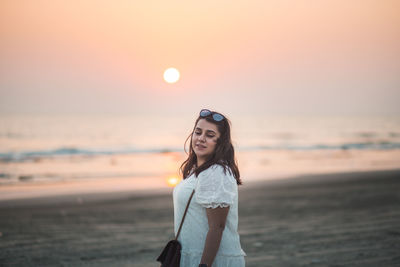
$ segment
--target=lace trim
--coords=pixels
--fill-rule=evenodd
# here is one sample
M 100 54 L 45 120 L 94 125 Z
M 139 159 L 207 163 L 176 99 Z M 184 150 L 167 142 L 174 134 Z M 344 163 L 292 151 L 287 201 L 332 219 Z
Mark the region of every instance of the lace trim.
M 231 206 L 229 205 L 231 204 L 223 203 L 212 203 L 208 204 L 202 204 L 202 206 L 206 208 L 210 208 L 214 209 L 219 207 L 224 208 Z

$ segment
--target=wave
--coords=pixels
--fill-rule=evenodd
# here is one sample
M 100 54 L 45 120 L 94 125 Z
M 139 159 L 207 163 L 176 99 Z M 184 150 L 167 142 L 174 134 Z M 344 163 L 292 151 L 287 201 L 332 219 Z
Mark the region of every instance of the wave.
M 106 150 L 90 149 L 70 148 L 64 147 L 59 149 L 49 150 L 26 151 L 12 152 L 0 153 L 0 161 L 22 161 L 40 158 L 60 157 L 67 156 L 91 156 L 114 155 L 134 154 L 143 153 L 161 153 L 178 152 L 182 150 L 182 149 L 171 148 L 157 149 L 110 149 Z
M 400 149 L 400 143 L 388 142 L 364 142 L 360 143 L 350 143 L 334 145 L 317 144 L 315 145 L 292 145 L 270 146 L 262 146 L 255 150 L 347 150 L 351 149 L 356 150 L 387 150 Z M 254 151 L 254 147 L 249 149 Z
M 86 149 L 62 147 L 57 149 L 51 150 L 25 151 L 0 153 L 0 161 L 7 162 L 11 161 L 14 162 L 32 160 L 39 158 L 66 157 L 67 156 L 91 156 L 114 155 L 139 154 L 142 153 L 160 153 L 183 152 L 182 148 L 171 147 L 167 148 L 121 149 L 108 149 L 104 150 L 94 149 Z M 286 144 L 282 145 L 260 146 L 254 146 L 238 147 L 237 152 L 244 151 L 277 150 L 299 151 L 316 150 L 387 150 L 400 149 L 400 142 L 387 142 L 383 141 L 381 142 L 371 142 L 349 143 L 333 145 L 322 144 L 304 145 L 292 145 Z

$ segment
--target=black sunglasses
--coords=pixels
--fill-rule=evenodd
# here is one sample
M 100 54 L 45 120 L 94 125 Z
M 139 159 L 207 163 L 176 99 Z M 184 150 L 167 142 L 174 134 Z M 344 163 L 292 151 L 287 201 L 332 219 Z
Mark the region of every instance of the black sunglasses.
M 223 120 L 224 119 L 226 118 L 222 115 L 222 114 L 208 110 L 209 109 L 202 109 L 200 112 L 200 116 L 202 117 L 206 117 L 212 115 L 213 120 L 217 122 L 219 122 Z

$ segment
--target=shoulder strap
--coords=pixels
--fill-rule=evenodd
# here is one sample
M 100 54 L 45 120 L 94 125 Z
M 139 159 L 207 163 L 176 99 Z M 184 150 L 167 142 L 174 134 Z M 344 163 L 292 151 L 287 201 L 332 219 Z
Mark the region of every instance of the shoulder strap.
M 186 207 L 185 211 L 180 224 L 179 229 L 175 238 L 175 240 L 177 240 L 181 230 L 186 214 L 189 207 L 189 205 L 193 196 L 195 192 L 194 188 L 193 191 L 194 192 L 192 192 L 187 204 Z

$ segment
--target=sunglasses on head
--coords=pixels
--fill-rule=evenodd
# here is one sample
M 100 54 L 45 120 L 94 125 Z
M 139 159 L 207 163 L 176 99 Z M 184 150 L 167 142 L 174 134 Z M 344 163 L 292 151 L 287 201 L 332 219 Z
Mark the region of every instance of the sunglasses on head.
M 219 122 L 226 118 L 221 114 L 220 113 L 211 111 L 207 109 L 202 109 L 200 112 L 200 116 L 202 117 L 206 117 L 212 115 L 213 120 L 217 122 Z

